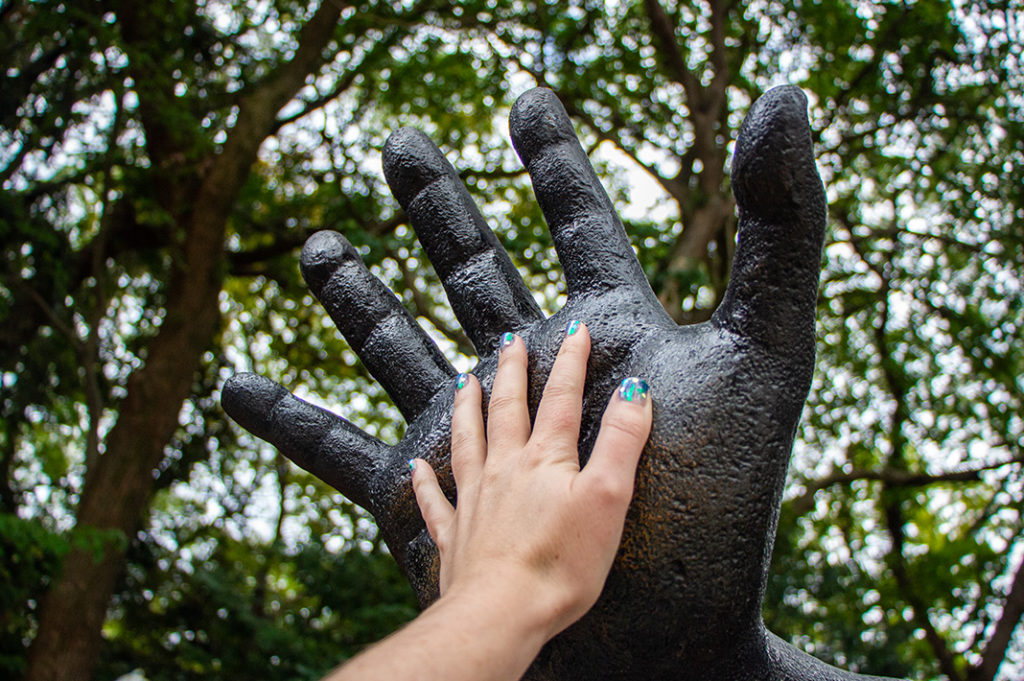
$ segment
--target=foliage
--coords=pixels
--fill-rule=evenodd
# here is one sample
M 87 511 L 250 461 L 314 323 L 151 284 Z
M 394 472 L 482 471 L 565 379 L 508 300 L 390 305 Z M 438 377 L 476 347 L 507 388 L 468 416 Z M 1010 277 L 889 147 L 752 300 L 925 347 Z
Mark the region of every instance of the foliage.
M 0 514 L 0 614 L 0 671 L 11 678 L 24 671 L 24 648 L 27 636 L 31 634 L 39 601 L 45 592 L 62 559 L 73 546 L 81 548 L 98 560 L 108 543 L 123 543 L 124 537 L 86 527 L 63 533 L 53 531 L 43 524 L 8 514 Z
M 111 679 L 141 668 L 151 681 L 188 677 L 214 679 L 248 678 L 256 670 L 269 679 L 318 679 L 341 661 L 385 636 L 416 614 L 412 592 L 391 557 L 379 550 L 364 552 L 353 544 L 331 552 L 319 538 L 311 538 L 300 546 L 287 549 L 282 541 L 267 543 L 233 538 L 221 522 L 195 536 L 189 545 L 167 550 L 154 541 L 139 542 L 129 560 L 129 573 L 103 634 L 109 642 L 97 675 Z
M 1024 666 L 1024 645 L 1014 633 L 1024 602 L 1024 460 L 1021 398 L 1024 246 L 1024 82 L 1018 1 L 661 2 L 358 2 L 340 13 L 321 53 L 299 74 L 300 32 L 316 19 L 320 3 L 289 0 L 212 0 L 139 4 L 83 0 L 6 0 L 0 4 L 4 84 L 0 91 L 0 525 L 4 581 L 0 666 L 14 674 L 39 626 L 37 606 L 77 536 L 89 535 L 78 505 L 103 460 L 125 456 L 109 448 L 112 428 L 129 421 L 130 392 L 176 319 L 182 268 L 199 219 L 223 210 L 211 273 L 217 318 L 191 355 L 178 349 L 190 388 L 159 451 L 137 525 L 116 530 L 130 541 L 106 621 L 98 674 L 105 678 L 141 668 L 148 677 L 313 677 L 411 615 L 411 602 L 365 516 L 229 423 L 217 405 L 218 386 L 235 370 L 257 370 L 389 441 L 402 435 L 400 417 L 308 295 L 296 265 L 298 247 L 317 228 L 344 232 L 461 369 L 471 367 L 472 346 L 459 330 L 437 280 L 379 174 L 379 151 L 389 131 L 405 124 L 424 128 L 452 160 L 544 307 L 558 304 L 562 283 L 547 230 L 502 127 L 513 97 L 539 83 L 558 91 L 619 207 L 658 296 L 680 322 L 705 320 L 725 290 L 736 228 L 728 178 L 729 145 L 750 102 L 770 85 L 791 81 L 806 88 L 831 212 L 820 303 L 819 363 L 786 494 L 764 614 L 771 629 L 819 657 L 853 669 L 919 678 L 984 679 L 1011 677 Z M 204 185 L 233 154 L 240 158 L 237 185 L 211 204 L 196 203 Z M 295 91 L 249 132 L 250 119 L 288 75 Z
M 23 671 L 25 637 L 31 633 L 35 606 L 59 563 L 60 558 L 67 550 L 67 540 L 35 523 L 7 514 L 0 516 L 0 587 L 0 624 L 0 672 L 10 679 Z
M 967 677 L 996 648 L 987 643 L 1013 631 L 1014 621 L 1000 621 L 1003 602 L 1022 563 L 1022 473 L 1021 370 L 1024 360 L 1017 340 L 1024 334 L 1024 305 L 1020 277 L 1024 256 L 1020 228 L 1024 207 L 1015 188 L 1024 152 L 1019 133 L 1024 108 L 1016 89 L 1021 81 L 1019 40 L 1000 28 L 1007 15 L 994 7 L 951 7 L 941 2 L 845 13 L 809 7 L 800 15 L 802 35 L 863 36 L 844 58 L 829 60 L 830 79 L 822 78 L 821 54 L 809 54 L 810 84 L 820 101 L 821 161 L 830 180 L 833 233 L 827 249 L 821 312 L 820 367 L 801 436 L 805 446 L 796 469 L 792 515 L 777 552 L 780 565 L 800 571 L 789 551 L 833 574 L 846 593 L 825 582 L 805 595 L 799 582 L 774 579 L 778 623 L 848 610 L 849 626 L 876 626 L 879 630 L 830 653 L 827 644 L 808 644 L 809 651 L 861 668 L 878 668 L 879 653 L 892 673 L 929 678 L 940 672 L 954 679 Z M 904 661 L 930 655 L 937 659 L 934 667 L 907 667 Z

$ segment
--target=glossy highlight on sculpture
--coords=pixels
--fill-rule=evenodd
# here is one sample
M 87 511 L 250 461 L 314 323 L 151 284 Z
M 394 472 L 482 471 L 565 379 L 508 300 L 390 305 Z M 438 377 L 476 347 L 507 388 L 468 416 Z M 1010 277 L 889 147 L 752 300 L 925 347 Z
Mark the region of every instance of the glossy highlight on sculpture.
M 823 664 L 765 630 L 760 612 L 794 432 L 814 371 L 815 308 L 825 217 L 825 192 L 815 167 L 804 94 L 789 85 L 769 91 L 754 104 L 741 128 L 732 164 L 732 181 L 739 212 L 739 234 L 731 280 L 722 303 L 708 322 L 680 328 L 670 319 L 650 288 L 619 218 L 596 176 L 556 95 L 545 88 L 527 91 L 514 105 L 509 124 L 514 146 L 529 173 L 564 271 L 568 298 L 563 310 L 545 319 L 508 256 L 482 218 L 451 165 L 421 131 L 394 132 L 384 150 L 384 174 L 445 287 L 453 310 L 481 357 L 473 371 L 487 393 L 493 379 L 500 337 L 512 331 L 524 339 L 530 353 L 532 411 L 570 320 L 583 320 L 593 336 L 578 451 L 585 464 L 608 398 L 624 376 L 643 376 L 655 396 L 653 428 L 641 461 L 620 550 L 599 601 L 589 613 L 547 644 L 524 678 L 541 680 L 656 679 L 865 679 Z M 372 438 L 341 418 L 298 399 L 273 382 L 250 373 L 236 376 L 224 387 L 223 406 L 236 421 L 373 514 L 388 545 L 425 606 L 438 596 L 438 555 L 416 507 L 406 461 L 419 456 L 432 464 L 452 501 L 455 489 L 447 461 L 456 371 L 392 293 L 366 269 L 352 245 L 340 234 L 323 230 L 307 241 L 300 264 L 306 281 L 360 359 L 391 396 L 409 424 L 404 439 L 393 446 Z

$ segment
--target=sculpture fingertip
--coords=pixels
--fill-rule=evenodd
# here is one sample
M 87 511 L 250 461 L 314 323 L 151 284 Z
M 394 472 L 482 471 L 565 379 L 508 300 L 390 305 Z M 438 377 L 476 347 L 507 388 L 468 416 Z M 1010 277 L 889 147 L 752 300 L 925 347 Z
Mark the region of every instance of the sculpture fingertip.
M 406 210 L 423 189 L 439 177 L 456 174 L 454 169 L 441 152 L 425 133 L 415 128 L 402 128 L 392 133 L 385 144 L 382 154 L 382 164 L 384 175 L 392 194 L 402 207 Z
M 224 410 L 230 417 L 245 429 L 259 436 L 263 435 L 270 414 L 286 392 L 283 388 L 269 379 L 254 373 L 243 372 L 233 376 L 226 381 L 221 392 L 221 403 Z
M 411 127 L 404 127 L 394 130 L 389 136 L 384 145 L 383 152 L 385 159 L 385 164 L 389 157 L 393 160 L 398 152 L 399 156 L 402 149 L 406 148 L 411 145 L 419 145 L 425 142 L 429 143 L 429 139 L 425 133 L 417 128 Z
M 808 105 L 808 99 L 803 89 L 796 85 L 788 84 L 778 85 L 767 90 L 758 101 L 764 100 L 762 106 L 772 101 L 789 106 L 794 107 L 795 111 L 802 115 L 806 113 Z
M 528 167 L 537 153 L 549 146 L 567 141 L 578 142 L 567 112 L 555 93 L 548 88 L 535 88 L 524 93 L 515 102 L 509 115 L 509 130 L 514 146 L 524 165 Z
M 733 158 L 731 176 L 734 193 L 742 216 L 744 211 L 752 211 L 764 217 L 773 218 L 790 214 L 796 206 L 822 213 L 824 202 L 824 189 L 816 169 L 808 113 L 808 99 L 799 87 L 787 85 L 771 89 L 756 100 L 741 125 Z
M 321 290 L 336 270 L 339 264 L 345 260 L 360 259 L 358 252 L 352 244 L 340 233 L 329 230 L 321 230 L 310 236 L 305 243 L 300 258 L 300 268 L 304 279 L 315 294 Z

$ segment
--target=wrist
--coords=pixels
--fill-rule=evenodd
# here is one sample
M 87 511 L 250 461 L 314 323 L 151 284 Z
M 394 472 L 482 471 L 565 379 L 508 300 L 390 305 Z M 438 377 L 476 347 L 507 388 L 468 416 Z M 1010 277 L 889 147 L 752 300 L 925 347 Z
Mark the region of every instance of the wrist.
M 549 638 L 559 631 L 552 628 L 557 610 L 551 609 L 545 601 L 531 596 L 527 583 L 513 585 L 496 572 L 493 579 L 460 581 L 418 617 L 387 640 L 355 658 L 332 677 L 332 681 L 367 679 L 447 679 L 451 681 L 504 681 L 521 678 Z
M 469 579 L 454 583 L 436 604 L 480 620 L 483 625 L 500 628 L 510 640 L 519 640 L 536 647 L 537 651 L 549 640 L 577 618 L 570 615 L 571 604 L 566 594 L 536 580 L 532 580 L 508 570 L 499 569 L 477 579 Z

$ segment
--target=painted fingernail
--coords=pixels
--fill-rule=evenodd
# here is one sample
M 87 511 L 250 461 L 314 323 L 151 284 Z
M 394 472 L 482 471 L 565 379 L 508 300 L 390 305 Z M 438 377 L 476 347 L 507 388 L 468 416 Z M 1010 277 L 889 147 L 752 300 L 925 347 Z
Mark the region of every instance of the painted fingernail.
M 461 390 L 467 384 L 469 377 L 469 373 L 459 373 L 456 379 L 455 386 L 455 390 Z
M 623 380 L 617 391 L 619 398 L 628 402 L 641 402 L 648 399 L 650 391 L 648 384 L 642 379 L 635 377 L 631 377 Z
M 580 327 L 581 323 L 578 319 L 570 321 L 565 330 L 565 337 L 569 337 L 577 333 Z
M 509 346 L 514 342 L 515 338 L 515 334 L 511 332 L 506 332 L 501 336 L 500 343 L 500 349 L 503 349 Z
M 415 459 L 409 459 L 407 462 L 408 467 L 410 471 L 410 472 L 415 471 L 416 466 L 416 462 Z

